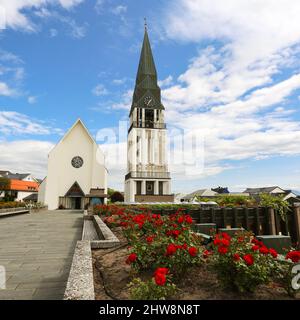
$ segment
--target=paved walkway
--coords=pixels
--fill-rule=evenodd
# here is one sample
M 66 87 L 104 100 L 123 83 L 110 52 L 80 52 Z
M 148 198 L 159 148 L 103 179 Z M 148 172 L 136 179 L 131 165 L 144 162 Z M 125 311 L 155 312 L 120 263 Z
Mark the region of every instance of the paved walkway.
M 43 212 L 5 218 L 0 219 L 0 269 L 3 265 L 6 270 L 6 289 L 2 290 L 0 282 L 0 299 L 62 299 L 68 276 L 76 243 L 81 238 L 83 221 L 81 213 L 69 211 L 41 211 Z

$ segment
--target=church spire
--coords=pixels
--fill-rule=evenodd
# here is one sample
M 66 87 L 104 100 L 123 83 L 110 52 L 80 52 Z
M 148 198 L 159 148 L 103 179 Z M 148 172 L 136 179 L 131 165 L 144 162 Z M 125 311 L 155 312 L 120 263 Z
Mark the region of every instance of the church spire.
M 138 70 L 137 77 L 137 81 L 142 79 L 144 76 L 148 75 L 157 76 L 156 69 L 154 61 L 150 43 L 148 33 L 146 19 L 145 21 L 145 25 L 144 38 L 141 52 Z
M 145 18 L 144 31 L 144 37 L 140 57 L 136 80 L 135 88 L 133 98 L 132 105 L 130 115 L 135 107 L 144 108 L 145 106 L 143 101 L 144 101 L 145 96 L 152 96 L 154 101 L 156 102 L 153 108 L 160 109 L 165 109 L 161 103 L 161 98 L 160 89 L 157 83 L 157 73 L 153 56 L 148 34 L 148 29 L 146 20 Z

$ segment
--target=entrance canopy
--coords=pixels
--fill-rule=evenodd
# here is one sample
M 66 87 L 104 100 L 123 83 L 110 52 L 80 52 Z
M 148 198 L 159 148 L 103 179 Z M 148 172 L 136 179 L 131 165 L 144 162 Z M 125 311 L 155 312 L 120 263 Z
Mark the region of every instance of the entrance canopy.
M 77 182 L 75 182 L 68 191 L 65 195 L 65 197 L 84 197 L 85 195 L 81 188 Z

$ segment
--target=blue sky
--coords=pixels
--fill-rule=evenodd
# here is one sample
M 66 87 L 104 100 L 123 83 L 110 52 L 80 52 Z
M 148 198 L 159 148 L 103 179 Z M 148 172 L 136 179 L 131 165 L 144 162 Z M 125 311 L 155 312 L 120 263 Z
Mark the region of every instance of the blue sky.
M 167 122 L 175 142 L 181 138 L 180 133 L 185 132 L 184 141 L 191 141 L 193 136 L 199 138 L 200 144 L 196 151 L 187 145 L 184 150 L 184 156 L 190 165 L 170 160 L 170 167 L 173 177 L 174 192 L 188 192 L 198 188 L 224 185 L 235 191 L 249 187 L 275 185 L 300 190 L 300 63 L 300 22 L 297 14 L 300 10 L 300 1 L 268 0 L 229 0 L 225 2 L 219 0 L 129 1 L 107 0 L 0 0 L 0 112 L 0 168 L 15 171 L 29 171 L 42 178 L 46 173 L 48 152 L 79 116 L 96 138 L 97 131 L 106 128 L 117 132 L 120 120 L 127 120 L 143 35 L 144 16 L 147 17 L 150 38 L 160 81 Z M 126 166 L 125 141 L 122 137 L 118 157 L 122 163 L 114 161 L 117 140 L 102 147 L 107 151 L 110 174 L 109 183 L 111 187 L 122 188 Z M 173 154 L 183 154 L 176 146 Z

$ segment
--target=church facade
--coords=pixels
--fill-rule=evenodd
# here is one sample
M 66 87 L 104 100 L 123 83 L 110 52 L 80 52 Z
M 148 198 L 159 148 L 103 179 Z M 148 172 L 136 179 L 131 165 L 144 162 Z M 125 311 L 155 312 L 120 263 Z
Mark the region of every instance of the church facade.
M 157 74 L 148 35 L 147 27 L 145 25 L 145 31 L 141 54 L 138 69 L 131 108 L 129 116 L 130 122 L 127 141 L 127 173 L 125 177 L 125 202 L 174 202 L 174 196 L 171 192 L 171 178 L 168 169 L 166 150 L 166 135 L 167 131 L 164 119 L 164 113 L 165 109 L 161 101 L 161 91 L 158 85 Z
M 48 156 L 48 169 L 47 176 L 40 185 L 38 197 L 38 201 L 48 206 L 48 210 L 63 209 L 83 209 L 93 204 L 102 203 L 106 202 L 107 184 L 107 170 L 105 166 L 105 159 L 103 153 L 81 120 L 78 119 L 56 146 L 50 152 Z

